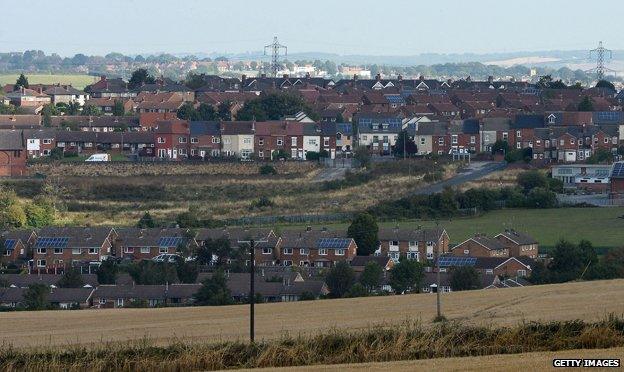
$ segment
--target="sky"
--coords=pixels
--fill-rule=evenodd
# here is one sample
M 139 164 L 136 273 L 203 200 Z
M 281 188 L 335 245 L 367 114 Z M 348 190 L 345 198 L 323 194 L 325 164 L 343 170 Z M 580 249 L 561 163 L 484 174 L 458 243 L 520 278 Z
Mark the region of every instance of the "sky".
M 288 45 L 288 53 L 307 52 L 325 52 L 346 55 L 413 55 L 425 53 L 481 53 L 556 50 L 581 50 L 594 48 L 601 39 L 609 49 L 624 49 L 623 27 L 624 0 L 529 0 L 517 1 L 493 0 L 304 0 L 226 0 L 222 1 L 200 0 L 116 0 L 100 1 L 78 0 L 22 0 L 16 1 L 2 0 L 0 23 L 0 52 L 40 49 L 47 53 L 55 52 L 63 56 L 71 56 L 77 53 L 103 55 L 113 51 L 132 55 L 164 52 L 171 53 L 239 53 L 261 50 L 277 36 L 282 44 Z

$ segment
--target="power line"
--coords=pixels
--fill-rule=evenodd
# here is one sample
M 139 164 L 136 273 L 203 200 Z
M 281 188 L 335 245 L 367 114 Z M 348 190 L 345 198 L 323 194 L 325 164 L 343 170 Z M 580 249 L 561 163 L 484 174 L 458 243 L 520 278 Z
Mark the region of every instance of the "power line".
M 287 47 L 279 43 L 276 35 L 273 42 L 274 43 L 264 46 L 264 55 L 268 55 L 267 50 L 271 50 L 270 51 L 272 57 L 271 68 L 273 77 L 277 77 L 278 72 L 280 68 L 279 58 L 281 49 L 284 49 L 284 55 L 287 56 Z
M 250 313 L 250 342 L 254 344 L 255 334 L 255 273 L 255 251 L 256 243 L 266 243 L 269 241 L 263 240 L 256 240 L 252 239 L 247 241 L 241 240 L 238 241 L 238 244 L 248 244 L 250 247 L 250 289 L 249 293 Z
M 605 66 L 605 56 L 608 60 L 612 60 L 612 51 L 603 47 L 603 43 L 601 40 L 597 49 L 590 50 L 590 59 L 596 58 L 596 68 L 587 71 L 595 71 L 597 76 L 597 80 L 603 80 L 605 75 L 605 71 L 616 72 L 606 67 Z

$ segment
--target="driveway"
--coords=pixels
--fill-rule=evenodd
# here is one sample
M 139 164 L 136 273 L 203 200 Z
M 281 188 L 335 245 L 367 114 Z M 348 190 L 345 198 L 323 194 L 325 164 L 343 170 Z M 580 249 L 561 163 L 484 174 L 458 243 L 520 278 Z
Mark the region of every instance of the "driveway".
M 453 177 L 443 181 L 430 185 L 426 186 L 415 191 L 414 194 L 419 195 L 440 193 L 446 186 L 453 187 L 485 177 L 491 173 L 505 169 L 507 163 L 503 162 L 472 162 L 469 166 L 461 170 Z

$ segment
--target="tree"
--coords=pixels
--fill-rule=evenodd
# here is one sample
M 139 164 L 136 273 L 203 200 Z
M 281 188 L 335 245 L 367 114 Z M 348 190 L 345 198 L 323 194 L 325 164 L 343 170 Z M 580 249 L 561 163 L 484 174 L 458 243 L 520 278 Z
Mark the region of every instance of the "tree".
M 21 88 L 29 88 L 29 83 L 27 78 L 23 73 L 21 74 L 20 74 L 15 84 L 14 90 L 17 90 Z
M 527 193 L 533 189 L 539 187 L 544 188 L 548 188 L 549 183 L 547 176 L 543 173 L 539 171 L 535 170 L 521 172 L 517 177 L 517 182 L 519 186 L 523 188 L 524 192 Z
M 358 297 L 365 297 L 369 295 L 369 292 L 365 286 L 360 283 L 356 283 L 346 292 L 345 297 L 355 298 Z
M 149 211 L 144 213 L 144 214 L 137 223 L 137 227 L 140 228 L 154 228 L 156 225 L 154 220 Z
M 375 217 L 367 213 L 359 213 L 354 219 L 348 229 L 347 236 L 354 239 L 357 246 L 357 254 L 361 256 L 366 256 L 375 252 L 378 248 L 379 244 L 378 235 L 379 229 Z
M 21 205 L 16 203 L 11 205 L 4 211 L 3 225 L 6 227 L 20 228 L 26 226 L 27 220 L 26 214 L 25 214 L 24 210 Z
M 192 262 L 187 262 L 183 259 L 179 259 L 176 263 L 176 270 L 178 279 L 183 283 L 188 284 L 196 283 L 195 282 L 197 278 L 199 271 L 196 263 Z
M 421 283 L 424 276 L 424 271 L 421 265 L 415 260 L 401 260 L 400 262 L 394 265 L 390 272 L 390 278 L 389 283 L 395 293 L 401 294 L 407 291 L 416 289 L 417 290 L 421 287 Z
M 612 163 L 613 161 L 613 153 L 610 151 L 606 149 L 602 148 L 599 148 L 595 150 L 595 151 L 590 157 L 585 160 L 589 164 Z
M 497 140 L 492 146 L 491 152 L 494 154 L 501 152 L 506 155 L 509 151 L 509 145 L 507 141 L 503 140 Z
M 127 271 L 136 283 L 142 285 L 162 285 L 168 283 L 174 283 L 178 280 L 175 265 L 168 263 L 144 260 L 137 263 L 134 263 L 128 266 Z
M 219 120 L 224 121 L 231 121 L 232 119 L 232 115 L 231 111 L 232 103 L 228 101 L 224 101 L 226 102 L 221 102 L 217 107 L 217 113 Z
M 335 298 L 339 298 L 344 297 L 355 282 L 355 273 L 349 264 L 344 261 L 340 261 L 335 266 L 330 269 L 325 278 L 325 281 L 330 291 L 330 295 Z
M 75 269 L 70 269 L 66 271 L 58 282 L 57 281 L 57 286 L 63 288 L 78 288 L 83 287 L 85 283 L 81 274 L 79 270 L 74 268 Z
M 620 247 L 618 248 L 609 250 L 605 255 L 603 260 L 603 264 L 605 271 L 605 278 L 624 278 L 624 247 Z
M 51 124 L 52 116 L 56 116 L 60 114 L 60 110 L 55 106 L 51 104 L 48 104 L 43 106 L 41 113 L 43 120 L 43 126 L 47 127 L 51 127 Z
M 595 86 L 597 88 L 604 88 L 614 91 L 616 90 L 614 85 L 610 82 L 606 80 L 602 79 L 603 80 L 599 80 Z
M 82 116 L 100 116 L 102 115 L 102 111 L 97 106 L 89 105 L 85 105 L 82 110 Z
M 253 120 L 259 121 L 278 120 L 288 115 L 292 115 L 301 111 L 305 112 L 308 116 L 314 120 L 319 120 L 319 115 L 315 113 L 311 107 L 307 105 L 301 96 L 285 92 L 279 92 L 277 93 L 270 93 L 249 101 L 236 113 L 237 120 L 244 120 L 248 121 Z
M 551 279 L 555 282 L 564 282 L 579 278 L 584 268 L 586 263 L 581 255 L 579 248 L 574 244 L 568 241 L 561 239 L 555 246 L 551 254 L 552 256 L 552 260 L 548 267 L 551 272 Z
M 116 99 L 114 103 L 113 110 L 112 112 L 114 116 L 118 116 L 118 117 L 126 115 L 125 114 L 125 109 L 123 101 L 119 99 Z
M 223 267 L 231 260 L 240 258 L 237 251 L 231 247 L 230 240 L 224 237 L 221 237 L 216 239 L 207 239 L 202 247 L 199 248 L 197 254 L 197 261 L 199 264 L 206 265 L 213 263 L 213 258 L 216 258 L 216 267 Z
M 118 266 L 113 260 L 107 259 L 102 262 L 98 269 L 96 273 L 99 285 L 106 284 L 115 284 L 116 282 L 118 270 Z
M 226 278 L 222 270 L 217 270 L 211 277 L 204 280 L 202 286 L 194 296 L 195 301 L 199 305 L 217 306 L 226 305 L 234 304 L 231 293 L 228 287 Z
M 202 227 L 202 223 L 199 216 L 199 209 L 194 205 L 189 207 L 188 211 L 180 214 L 176 217 L 176 221 L 179 227 L 184 228 L 191 228 Z
M 412 138 L 410 138 L 406 130 L 402 130 L 399 134 L 395 143 L 393 147 L 393 152 L 396 157 L 410 157 L 417 154 L 418 150 L 416 145 Z
M 358 162 L 360 167 L 365 168 L 366 168 L 370 165 L 371 161 L 371 155 L 369 149 L 365 146 L 357 146 L 359 147 L 355 148 L 353 158 Z
M 461 266 L 459 267 L 454 267 L 451 271 L 450 285 L 453 291 L 472 290 L 481 288 L 481 282 L 479 274 L 474 267 L 470 266 Z
M 48 299 L 49 287 L 44 284 L 30 284 L 26 290 L 23 295 L 24 305 L 28 310 L 43 310 L 48 309 L 50 305 Z
M 582 101 L 578 104 L 578 111 L 585 112 L 590 112 L 594 111 L 593 103 L 590 97 L 589 96 L 585 96 Z
M 26 217 L 26 221 L 27 225 L 32 227 L 39 228 L 51 225 L 54 222 L 55 210 L 52 202 L 48 201 L 45 197 L 40 196 L 30 203 L 27 203 L 24 209 Z
M 369 291 L 376 289 L 380 285 L 383 273 L 383 269 L 378 263 L 374 261 L 369 261 L 366 265 L 361 275 L 360 279 L 360 283 Z
M 155 79 L 148 72 L 146 68 L 141 68 L 136 70 L 132 73 L 131 77 L 128 83 L 128 89 L 135 89 L 145 84 L 151 84 L 155 83 Z

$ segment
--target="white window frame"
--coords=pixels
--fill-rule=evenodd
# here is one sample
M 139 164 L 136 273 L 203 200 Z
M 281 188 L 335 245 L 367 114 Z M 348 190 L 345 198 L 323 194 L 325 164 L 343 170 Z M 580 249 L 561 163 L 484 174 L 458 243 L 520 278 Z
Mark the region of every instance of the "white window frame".
M 327 249 L 323 248 L 320 248 L 319 251 L 319 255 L 325 256 L 326 254 L 327 256 Z
M 141 247 L 140 249 L 140 253 L 143 254 L 149 254 L 151 252 L 151 248 L 149 247 Z
M 283 254 L 286 255 L 292 255 L 293 253 L 293 249 L 291 248 L 284 248 L 283 250 Z

